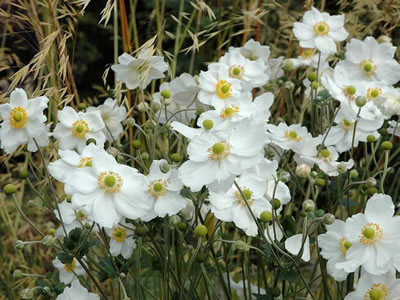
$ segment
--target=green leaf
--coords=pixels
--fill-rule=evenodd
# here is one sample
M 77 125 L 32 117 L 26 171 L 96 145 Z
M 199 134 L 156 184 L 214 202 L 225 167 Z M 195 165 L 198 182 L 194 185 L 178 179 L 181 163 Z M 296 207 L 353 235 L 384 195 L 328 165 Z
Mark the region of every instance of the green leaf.
M 71 264 L 73 260 L 73 256 L 70 255 L 64 252 L 60 252 L 62 253 L 58 253 L 56 256 L 61 263 L 66 264 Z

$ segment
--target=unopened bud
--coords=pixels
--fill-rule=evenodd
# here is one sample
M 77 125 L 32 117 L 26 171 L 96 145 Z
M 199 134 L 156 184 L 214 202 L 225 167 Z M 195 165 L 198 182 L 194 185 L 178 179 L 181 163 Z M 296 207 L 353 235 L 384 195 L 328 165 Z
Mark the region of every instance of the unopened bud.
M 323 219 L 322 219 L 324 224 L 326 225 L 330 225 L 333 224 L 334 220 L 335 222 L 335 217 L 334 215 L 330 213 L 326 213 L 323 217 Z
M 143 152 L 141 155 L 143 160 L 148 160 L 150 157 L 149 153 L 147 152 Z
M 149 108 L 149 104 L 146 102 L 142 102 L 138 104 L 138 110 L 141 112 L 147 112 Z
M 205 237 L 207 235 L 208 231 L 206 226 L 202 225 L 197 225 L 194 230 L 194 234 L 198 237 Z
M 303 164 L 298 165 L 296 168 L 296 175 L 300 177 L 305 178 L 309 176 L 311 171 L 311 169 L 308 165 L 303 163 Z
M 393 148 L 393 144 L 389 141 L 385 141 L 381 144 L 381 148 L 384 150 L 389 151 Z
M 309 199 L 307 200 L 305 200 L 302 205 L 303 210 L 307 212 L 311 212 L 315 210 L 315 204 L 313 200 Z
M 315 180 L 315 184 L 320 187 L 324 187 L 326 183 L 324 179 L 322 178 L 318 178 Z
M 366 185 L 369 187 L 375 187 L 377 183 L 376 179 L 372 177 L 369 177 L 366 181 Z
M 133 127 L 136 123 L 135 119 L 131 117 L 126 120 L 126 125 L 130 127 Z
M 30 289 L 26 288 L 28 289 L 23 289 L 21 293 L 21 299 L 32 299 L 34 296 L 34 289 Z
M 380 35 L 382 36 L 379 36 L 377 40 L 379 44 L 380 43 L 391 43 L 392 41 L 392 40 L 389 36 L 385 35 Z
M 87 105 L 84 103 L 79 103 L 77 106 L 78 110 L 82 111 L 86 109 Z
M 271 201 L 273 203 L 271 203 L 273 208 L 276 210 L 280 208 L 281 204 L 280 200 L 276 198 Z
M 170 157 L 173 162 L 180 162 L 182 160 L 182 156 L 178 153 L 172 153 Z
M 337 166 L 337 170 L 339 174 L 344 174 L 346 171 L 347 170 L 346 166 L 342 163 L 341 163 Z
M 3 190 L 6 195 L 10 195 L 14 194 L 17 190 L 16 186 L 12 184 L 6 184 L 8 185 L 4 186 Z
M 293 70 L 294 66 L 293 61 L 290 59 L 285 59 L 282 63 L 282 69 L 287 72 L 289 72 Z
M 168 163 L 164 163 L 160 165 L 160 171 L 165 174 L 169 172 L 170 171 L 170 167 Z
M 375 142 L 376 139 L 374 135 L 368 135 L 367 137 L 367 141 L 371 143 L 374 142 Z
M 248 252 L 250 249 L 250 245 L 245 242 L 241 240 L 238 240 L 234 242 L 234 248 L 239 251 L 242 252 Z
M 29 173 L 27 169 L 25 168 L 21 169 L 19 171 L 19 177 L 22 179 L 26 179 L 29 175 Z
M 117 148 L 113 147 L 109 147 L 107 150 L 107 153 L 115 157 L 119 154 L 119 150 Z
M 136 149 L 140 149 L 142 145 L 142 142 L 139 140 L 137 139 L 132 141 L 132 146 Z
M 19 250 L 22 250 L 24 248 L 24 244 L 25 244 L 23 241 L 19 240 L 18 239 L 15 243 L 15 248 Z
M 317 78 L 318 78 L 316 73 L 314 72 L 310 72 L 312 73 L 309 73 L 307 77 L 309 81 L 310 81 L 312 82 L 317 80 Z
M 18 269 L 14 271 L 13 274 L 13 278 L 15 279 L 19 279 L 23 277 L 24 275 L 22 271 Z
M 152 102 L 150 107 L 153 112 L 156 113 L 160 110 L 161 106 L 160 104 Z
M 362 96 L 358 96 L 355 100 L 356 105 L 359 107 L 363 107 L 367 102 L 367 98 Z
M 295 88 L 295 84 L 291 81 L 287 81 L 284 83 L 284 87 L 289 90 L 293 90 Z
M 357 170 L 354 169 L 350 171 L 350 176 L 353 180 L 354 179 L 358 178 L 359 174 Z
M 52 236 L 48 236 L 50 235 L 46 236 L 42 239 L 42 243 L 46 246 L 48 247 L 52 247 L 56 242 L 56 239 Z
M 278 174 L 279 178 L 279 181 L 281 181 L 285 183 L 289 182 L 290 178 L 290 174 L 286 171 L 282 170 L 278 173 L 279 175 Z
M 271 212 L 269 211 L 263 211 L 260 215 L 261 222 L 262 221 L 266 223 L 271 222 L 273 218 L 273 216 Z

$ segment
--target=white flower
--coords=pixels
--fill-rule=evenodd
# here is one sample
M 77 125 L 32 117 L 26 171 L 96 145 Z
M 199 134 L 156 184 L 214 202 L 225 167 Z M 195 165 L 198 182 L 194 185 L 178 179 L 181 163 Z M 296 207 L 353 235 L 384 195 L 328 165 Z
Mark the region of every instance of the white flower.
M 196 82 L 192 76 L 187 73 L 183 73 L 178 77 L 169 82 L 165 82 L 160 85 L 160 92 L 153 94 L 153 102 L 160 104 L 162 96 L 161 93 L 168 93 L 169 91 L 170 97 L 164 100 L 167 106 L 163 106 L 162 110 L 160 113 L 160 123 L 164 124 L 169 119 L 176 120 L 188 124 L 196 115 L 196 108 L 200 105 L 195 99 L 199 89 Z M 156 114 L 158 117 L 158 112 Z
M 150 213 L 142 218 L 143 220 L 147 221 L 157 216 L 162 217 L 176 215 L 180 210 L 186 208 L 187 202 L 180 194 L 181 189 L 184 187 L 178 176 L 178 169 L 171 168 L 167 173 L 162 172 L 160 168 L 165 164 L 167 164 L 167 160 L 161 159 L 163 160 L 154 160 L 151 165 L 149 174 L 145 177 L 145 185 L 149 198 L 148 202 L 152 203 L 152 209 Z
M 291 60 L 293 63 L 293 68 L 298 68 L 303 66 L 310 67 L 317 69 L 318 68 L 318 66 L 320 71 L 325 69 L 329 67 L 329 63 L 327 61 L 328 55 L 326 54 L 321 54 L 321 56 L 319 59 L 319 55 L 316 49 L 310 48 L 300 48 L 298 57 L 296 58 L 292 58 Z M 319 62 L 319 66 L 318 65 Z
M 267 135 L 271 142 L 285 150 L 292 150 L 297 152 L 303 147 L 307 144 L 307 140 L 313 136 L 308 132 L 307 128 L 298 124 L 293 124 L 289 126 L 283 122 L 281 122 L 276 126 L 271 124 L 265 125 L 268 131 Z
M 80 154 L 72 150 L 59 150 L 60 159 L 49 163 L 48 168 L 51 175 L 59 181 L 65 184 L 65 192 L 67 195 L 71 194 L 71 188 L 66 184 L 67 180 L 67 177 L 71 175 L 77 168 L 91 167 L 92 162 L 92 158 L 95 153 L 100 151 L 105 152 L 103 146 L 90 143 L 90 144 L 85 147 Z
M 397 216 L 393 217 L 395 211 L 391 197 L 383 194 L 376 194 L 368 200 L 365 211 L 365 214 L 361 213 L 354 215 L 346 221 L 346 232 L 348 240 L 352 245 L 346 252 L 346 261 L 335 264 L 336 268 L 343 269 L 347 272 L 354 272 L 357 268 L 361 266 L 368 272 L 375 275 L 383 274 L 389 271 L 393 257 L 397 254 L 400 244 L 400 233 L 398 229 L 400 225 L 400 217 Z
M 92 219 L 101 226 L 110 228 L 117 224 L 123 217 L 134 219 L 139 218 L 145 214 L 151 207 L 151 203 L 147 202 L 147 197 L 145 193 L 145 180 L 143 175 L 138 173 L 136 169 L 128 166 L 117 163 L 114 157 L 104 152 L 99 152 L 93 155 L 91 168 L 79 168 L 69 176 L 67 182 L 72 188 L 72 202 L 74 206 L 80 208 Z
M 282 63 L 285 57 L 283 56 L 281 56 L 277 58 L 271 58 L 268 60 L 268 64 L 269 68 L 268 67 L 267 74 L 269 75 L 270 79 L 271 80 L 275 80 L 283 76 L 284 76 L 284 72 L 282 68 Z
M 269 225 L 268 227 L 268 231 L 267 233 L 267 228 L 264 232 L 264 234 L 266 238 L 268 243 L 271 243 L 271 238 L 273 242 L 274 241 L 280 241 L 283 237 L 283 233 L 280 227 L 277 222 L 274 221 L 273 225 Z
M 348 73 L 350 78 L 368 81 L 383 81 L 389 84 L 396 84 L 400 79 L 400 66 L 394 58 L 393 58 L 397 48 L 390 43 L 378 43 L 373 37 L 369 36 L 362 41 L 353 38 L 346 46 L 346 57 L 344 67 Z
M 77 149 L 80 153 L 86 145 L 86 141 L 91 138 L 95 139 L 97 145 L 103 145 L 106 139 L 103 130 L 105 126 L 99 111 L 85 112 L 76 112 L 72 107 L 67 106 L 62 110 L 58 112 L 58 118 L 59 122 L 53 132 L 53 136 L 59 140 L 59 146 L 61 150 L 70 149 Z
M 62 203 L 58 204 L 59 212 L 55 208 L 54 213 L 58 220 L 63 223 L 66 233 L 69 234 L 69 232 L 76 228 L 82 228 L 86 223 L 91 225 L 93 221 L 88 218 L 81 210 L 77 209 L 77 210 L 73 209 L 72 203 L 70 203 L 65 200 Z M 56 236 L 65 236 L 64 230 L 61 225 L 56 232 Z M 94 226 L 93 231 L 95 231 L 98 229 Z
M 249 122 L 243 121 L 242 125 L 233 129 L 222 132 L 210 133 L 205 133 L 199 136 L 195 136 L 190 142 L 187 149 L 189 160 L 182 165 L 179 170 L 179 177 L 186 186 L 190 187 L 192 191 L 199 191 L 205 185 L 214 190 L 226 191 L 232 186 L 235 176 L 240 174 L 242 171 L 251 167 L 258 163 L 264 157 L 263 148 L 266 138 L 262 127 L 258 126 L 254 127 L 250 126 Z
M 217 109 L 221 109 L 228 105 L 237 103 L 240 99 L 242 88 L 240 80 L 233 78 L 229 76 L 228 68 L 222 64 L 214 63 L 209 66 L 209 70 L 207 72 L 201 71 L 199 79 L 199 86 L 200 90 L 198 96 L 199 101 L 207 105 L 212 105 Z
M 288 238 L 285 242 L 285 248 L 293 255 L 298 255 L 302 249 L 302 254 L 301 259 L 307 263 L 310 259 L 310 249 L 309 238 L 310 237 L 306 236 L 304 242 L 304 246 L 303 243 L 303 234 L 297 234 Z
M 0 131 L 1 148 L 8 154 L 13 152 L 21 145 L 28 144 L 28 150 L 32 152 L 37 151 L 37 147 L 34 141 L 34 138 L 40 147 L 47 146 L 48 144 L 48 132 L 45 125 L 46 117 L 43 113 L 43 110 L 47 108 L 48 98 L 43 96 L 28 100 L 25 90 L 17 88 L 10 94 L 10 103 L 2 104 L 0 106 L 0 115 L 3 120 Z
M 304 15 L 302 23 L 298 22 L 294 23 L 293 31 L 296 37 L 299 41 L 302 48 L 317 48 L 322 53 L 331 54 L 336 52 L 337 48 L 335 42 L 339 42 L 345 40 L 349 34 L 344 28 L 344 15 L 331 16 L 327 13 L 318 11 L 316 8 L 312 7 L 311 10 L 307 11 Z
M 219 59 L 219 63 L 225 66 L 228 70 L 229 77 L 233 78 L 238 79 L 242 82 L 243 87 L 249 90 L 253 88 L 260 87 L 268 82 L 269 77 L 266 73 L 268 67 L 262 59 L 250 60 L 241 54 L 241 49 L 239 48 L 230 47 L 229 52 L 227 53 Z M 209 67 L 209 70 L 213 68 L 212 63 Z
M 380 95 L 375 99 L 374 103 L 381 111 L 385 116 L 387 118 L 389 118 L 394 115 L 400 115 L 400 89 L 396 88 Z
M 338 269 L 335 265 L 338 263 L 345 262 L 346 260 L 345 256 L 348 249 L 351 247 L 351 243 L 347 240 L 346 235 L 346 229 L 345 222 L 341 220 L 336 219 L 333 224 L 327 226 L 327 233 L 318 235 L 318 244 L 321 249 L 320 255 L 328 260 L 327 267 L 328 273 L 336 279 L 334 280 L 341 282 L 347 278 L 348 272 L 346 272 L 342 269 Z
M 100 298 L 97 294 L 91 293 L 89 293 L 87 289 L 80 284 L 79 280 L 75 280 L 73 281 L 72 282 L 71 287 L 65 287 L 63 293 L 57 296 L 56 300 L 99 300 Z
M 344 299 L 347 300 L 358 300 L 362 299 L 371 300 L 379 300 L 383 299 L 398 300 L 400 299 L 400 279 L 396 279 L 396 274 L 394 271 L 390 271 L 385 274 L 379 275 L 373 275 L 366 272 L 363 273 L 359 280 L 355 291 L 348 294 Z
M 74 258 L 73 259 L 71 264 L 63 264 L 57 257 L 53 262 L 54 267 L 56 267 L 59 271 L 59 278 L 60 282 L 67 284 L 71 283 L 76 278 L 75 273 L 78 277 L 87 273 L 85 271 L 78 261 Z
M 352 147 L 357 147 L 360 141 L 362 142 L 366 142 L 369 135 L 373 135 L 377 138 L 381 135 L 376 131 L 383 125 L 384 119 L 382 118 L 376 118 L 373 123 L 371 120 L 365 119 L 356 115 L 353 110 L 349 109 L 345 106 L 342 106 L 339 111 L 334 121 L 337 125 L 331 127 L 325 141 L 325 146 L 335 146 L 336 150 L 340 153 L 350 150 Z
M 149 49 L 145 49 L 140 51 L 137 58 L 133 57 L 127 53 L 123 53 L 118 59 L 119 64 L 114 65 L 110 68 L 116 73 L 116 77 L 118 81 L 122 81 L 126 85 L 128 89 L 134 89 L 138 87 L 142 89 L 146 88 L 149 83 L 153 80 L 163 78 L 165 77 L 164 73 L 168 68 L 167 62 L 166 64 L 162 56 L 152 56 L 152 51 Z
M 121 123 L 125 118 L 127 110 L 123 105 L 119 106 L 117 100 L 109 98 L 108 97 L 103 104 L 96 107 L 89 107 L 86 112 L 96 111 L 96 110 L 100 112 L 102 118 L 105 125 L 103 132 L 106 136 L 107 140 L 111 142 L 117 139 L 123 130 Z
M 246 288 L 246 292 L 247 294 L 248 284 L 248 280 L 236 282 L 234 280 L 230 279 L 230 284 L 231 288 L 235 291 L 238 298 L 239 299 L 246 299 L 244 285 Z M 253 295 L 254 294 L 267 295 L 267 294 L 266 290 L 255 285 L 251 283 L 250 283 L 252 294 L 252 298 L 250 299 L 255 300 L 257 299 L 257 297 Z
M 244 46 L 240 48 L 240 52 L 243 56 L 249 60 L 254 61 L 260 59 L 266 64 L 268 65 L 269 58 L 270 54 L 270 47 L 261 45 L 258 41 L 253 41 L 255 40 L 251 39 L 250 40 L 246 42 Z
M 112 228 L 106 228 L 106 232 L 110 237 L 110 252 L 112 256 L 117 256 L 121 254 L 125 259 L 129 259 L 132 255 L 133 251 L 136 247 L 136 243 L 134 239 L 133 240 L 134 229 L 133 225 L 124 221 L 122 221 L 116 225 Z
M 226 193 L 215 193 L 211 191 L 209 198 L 211 205 L 211 210 L 215 215 L 219 219 L 226 222 L 234 222 L 236 226 L 244 231 L 248 236 L 256 236 L 258 232 L 257 225 L 252 216 L 246 204 L 246 201 L 256 218 L 258 218 L 263 211 L 268 211 L 272 212 L 272 207 L 269 201 L 264 196 L 266 189 L 263 178 L 260 178 L 253 174 L 248 174 L 239 176 L 237 183 L 246 199 L 243 199 L 242 195 L 234 184 Z

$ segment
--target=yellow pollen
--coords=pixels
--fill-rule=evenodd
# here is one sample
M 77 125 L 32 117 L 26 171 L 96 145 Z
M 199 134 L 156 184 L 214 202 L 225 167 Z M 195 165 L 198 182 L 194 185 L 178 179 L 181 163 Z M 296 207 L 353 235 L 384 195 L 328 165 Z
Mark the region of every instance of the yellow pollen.
M 73 259 L 71 264 L 64 264 L 64 270 L 69 273 L 71 273 L 75 270 L 76 266 L 76 262 L 75 258 Z
M 159 179 L 160 180 L 155 180 L 150 183 L 148 187 L 148 190 L 149 194 L 157 198 L 166 195 L 168 191 L 167 186 L 168 188 L 168 184 L 167 181 Z
M 371 99 L 374 99 L 379 96 L 382 92 L 383 91 L 379 88 L 369 88 L 367 91 L 367 97 Z
M 232 94 L 232 84 L 230 83 L 226 80 L 220 80 L 216 85 L 216 92 L 219 98 L 224 99 L 225 99 L 231 96 Z
M 239 107 L 235 105 L 230 105 L 232 106 L 227 107 L 221 111 L 223 112 L 220 113 L 220 117 L 224 119 L 230 119 L 234 116 L 240 111 Z
M 236 199 L 237 199 L 242 206 L 246 206 L 246 201 L 250 207 L 251 205 L 252 207 L 253 201 L 252 199 L 253 193 L 250 189 L 246 188 L 242 188 L 241 190 L 243 194 L 243 195 L 239 192 L 241 191 L 237 191 L 235 194 Z M 243 197 L 244 196 L 245 199 L 243 199 Z
M 9 115 L 9 123 L 11 127 L 19 129 L 19 128 L 23 128 L 25 125 L 28 117 L 26 112 L 24 108 L 20 107 L 16 107 L 12 109 Z
M 379 225 L 375 223 L 369 223 L 365 225 L 361 231 L 360 239 L 360 243 L 366 245 L 372 245 L 383 238 L 383 232 Z
M 342 254 L 345 255 L 347 251 L 352 245 L 346 238 L 342 237 L 339 241 L 339 248 Z
M 381 283 L 375 283 L 377 284 L 373 284 L 365 293 L 363 299 L 366 300 L 387 300 L 388 294 L 386 285 L 385 285 Z
M 230 153 L 231 147 L 228 143 L 223 141 L 224 142 L 219 142 L 208 148 L 209 158 L 211 160 L 220 160 L 227 157 Z
M 328 23 L 322 21 L 317 23 L 313 26 L 314 32 L 318 35 L 326 35 L 328 34 L 330 30 L 330 25 L 329 27 Z
M 84 157 L 80 159 L 80 163 L 79 166 L 80 168 L 85 167 L 91 167 L 92 165 L 92 158 L 90 157 Z
M 302 140 L 303 139 L 299 136 L 298 135 L 296 131 L 294 130 L 289 130 L 285 131 L 285 137 L 290 140 L 293 141 L 298 142 Z
M 79 121 L 75 121 L 72 126 L 72 134 L 77 137 L 80 138 L 84 138 L 89 130 L 88 124 L 86 121 L 82 120 L 77 120 Z
M 377 67 L 373 60 L 369 59 L 370 60 L 364 60 L 360 62 L 360 69 L 361 67 L 363 71 L 366 76 L 370 76 L 374 74 L 376 71 Z
M 119 174 L 112 171 L 108 171 L 106 172 L 102 172 L 99 176 L 97 181 L 98 181 L 99 186 L 107 192 L 113 193 L 118 192 L 119 192 L 122 186 L 123 182 L 122 178 Z
M 125 241 L 127 233 L 126 232 L 125 228 L 124 228 L 120 226 L 115 226 L 112 233 L 112 236 L 115 241 L 121 243 Z

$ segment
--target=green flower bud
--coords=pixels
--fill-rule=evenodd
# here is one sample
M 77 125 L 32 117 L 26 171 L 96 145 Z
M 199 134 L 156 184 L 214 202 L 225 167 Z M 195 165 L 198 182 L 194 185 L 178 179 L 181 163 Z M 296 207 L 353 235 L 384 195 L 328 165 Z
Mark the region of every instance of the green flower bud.
M 366 185 L 369 187 L 375 187 L 377 183 L 375 178 L 371 177 L 369 177 L 366 181 Z
M 18 239 L 15 243 L 15 248 L 18 250 L 22 250 L 24 247 L 25 243 L 23 241 L 19 240 Z
M 173 162 L 180 162 L 182 160 L 182 156 L 178 153 L 172 153 L 170 157 Z
M 51 236 L 45 236 L 42 240 L 42 242 L 45 246 L 50 247 L 52 247 L 56 242 L 56 241 L 55 237 Z
M 285 59 L 282 63 L 282 69 L 287 72 L 289 72 L 293 70 L 294 66 L 293 61 L 290 59 Z
M 389 36 L 385 35 L 380 35 L 382 36 L 379 36 L 377 40 L 379 44 L 380 43 L 391 43 L 392 41 L 392 40 Z
M 144 226 L 137 226 L 134 231 L 136 232 L 134 233 L 138 236 L 142 237 L 146 235 L 148 231 Z
M 350 171 L 350 176 L 353 180 L 354 179 L 358 178 L 359 174 L 357 170 L 354 169 Z
M 370 197 L 371 196 L 378 192 L 378 189 L 375 187 L 370 187 L 367 189 L 367 193 Z
M 117 148 L 113 147 L 109 147 L 107 150 L 107 153 L 115 157 L 119 154 L 119 150 Z
M 213 128 L 213 124 L 214 125 L 212 120 L 207 119 L 205 120 L 204 120 L 202 124 L 204 129 L 209 130 Z
M 305 200 L 302 205 L 303 210 L 307 212 L 311 212 L 315 210 L 315 204 L 313 200 L 309 199 L 307 200 Z
M 136 139 L 132 141 L 132 146 L 136 149 L 140 149 L 142 146 L 142 142 L 140 140 Z
M 87 105 L 84 103 L 79 103 L 77 106 L 78 110 L 82 111 L 86 109 Z
M 263 211 L 260 215 L 261 222 L 262 221 L 266 223 L 271 222 L 273 218 L 273 216 L 271 212 L 269 211 Z
M 138 111 L 143 112 L 147 112 L 149 108 L 149 104 L 146 102 L 142 102 L 138 104 Z
M 239 251 L 242 252 L 246 253 L 247 252 L 250 250 L 250 245 L 245 242 L 241 240 L 238 240 L 234 242 L 234 248 Z
M 24 275 L 22 271 L 18 269 L 14 271 L 13 274 L 13 278 L 16 279 L 21 279 Z
M 72 201 L 72 197 L 73 196 L 70 195 L 66 196 L 66 201 L 69 203 L 73 202 Z
M 393 144 L 392 143 L 388 141 L 384 141 L 381 145 L 381 148 L 384 150 L 389 151 L 393 148 Z
M 56 232 L 56 229 L 52 228 L 50 228 L 48 232 L 50 234 L 48 235 L 55 236 Z
M 324 179 L 320 178 L 318 178 L 315 180 L 315 184 L 320 187 L 324 187 L 326 183 Z
M 389 135 L 388 134 L 388 132 L 386 128 L 381 128 L 377 131 L 383 136 Z
M 322 219 L 324 224 L 326 225 L 330 225 L 333 224 L 334 220 L 335 222 L 335 217 L 334 215 L 330 213 L 326 213 L 323 217 L 323 219 Z
M 365 97 L 360 96 L 356 98 L 355 101 L 356 105 L 359 107 L 363 107 L 367 102 L 367 98 Z
M 202 263 L 206 261 L 208 257 L 208 254 L 205 252 L 198 252 L 196 256 L 196 258 L 195 258 L 198 263 Z
M 126 121 L 126 125 L 130 127 L 134 127 L 136 123 L 135 119 L 131 117 L 129 117 Z
M 194 230 L 194 234 L 198 237 L 205 237 L 207 235 L 208 231 L 206 226 L 202 225 L 197 225 Z
M 160 171 L 165 174 L 169 172 L 170 171 L 170 167 L 168 163 L 162 163 L 164 164 L 160 165 Z
M 317 80 L 317 78 L 318 78 L 316 73 L 314 72 L 310 72 L 312 73 L 309 73 L 307 77 L 309 81 L 310 81 L 312 82 Z
M 142 159 L 145 160 L 149 160 L 150 156 L 148 152 L 144 152 L 140 155 L 142 155 Z
M 375 142 L 376 139 L 374 135 L 368 135 L 367 138 L 367 142 L 371 143 Z
M 21 169 L 19 171 L 19 177 L 22 179 L 26 179 L 29 175 L 29 173 L 27 169 L 25 168 Z
M 283 181 L 281 182 L 286 183 L 290 181 L 290 175 L 287 171 L 281 170 L 279 172 L 278 170 L 278 175 L 279 181 Z
M 184 231 L 186 230 L 188 226 L 186 222 L 179 222 L 177 226 L 179 230 Z
M 276 198 L 274 200 L 273 198 L 271 205 L 272 203 L 273 208 L 276 210 L 280 208 L 281 204 L 280 200 Z
M 347 169 L 345 165 L 342 163 L 337 166 L 337 170 L 339 174 L 343 174 L 345 173 Z
M 319 83 L 316 81 L 315 81 L 311 83 L 311 88 L 315 90 L 317 90 L 319 87 Z
M 6 184 L 8 185 L 4 186 L 3 190 L 6 195 L 10 195 L 15 193 L 17 190 L 16 186 L 12 184 Z
M 278 287 L 275 287 L 271 288 L 271 293 L 273 297 L 279 297 L 281 293 L 280 289 Z
M 23 289 L 21 293 L 21 299 L 32 299 L 34 296 L 34 292 L 35 290 L 33 288 L 31 289 L 26 288 L 28 289 Z

